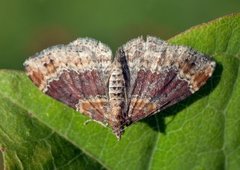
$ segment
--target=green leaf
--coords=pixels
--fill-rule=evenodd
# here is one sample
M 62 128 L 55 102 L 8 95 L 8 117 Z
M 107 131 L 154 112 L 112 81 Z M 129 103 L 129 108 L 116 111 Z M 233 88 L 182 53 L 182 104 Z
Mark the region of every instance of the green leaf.
M 0 135 L 1 149 L 4 154 L 5 169 L 57 169 L 62 169 L 71 168 L 76 169 L 97 168 L 97 169 L 102 167 L 99 163 L 92 159 L 91 159 L 80 150 L 64 139 L 52 130 L 48 128 L 33 117 L 31 112 L 29 112 L 18 103 L 12 100 L 11 97 L 6 96 L 2 95 L 4 96 L 0 96 L 0 123 Z
M 213 76 L 203 88 L 198 92 L 187 99 L 156 115 L 138 122 L 127 128 L 121 140 L 118 141 L 109 128 L 105 128 L 95 122 L 85 123 L 88 118 L 43 94 L 31 83 L 24 73 L 4 70 L 0 71 L 0 117 L 1 121 L 0 130 L 0 140 L 4 153 L 5 166 L 10 168 L 36 169 L 66 166 L 62 169 L 71 169 L 79 165 L 82 169 L 91 168 L 124 169 L 221 169 L 240 169 L 240 118 L 239 114 L 240 106 L 240 76 L 239 72 L 240 46 L 240 14 L 223 17 L 209 23 L 195 27 L 171 39 L 170 43 L 190 46 L 213 57 L 218 63 Z

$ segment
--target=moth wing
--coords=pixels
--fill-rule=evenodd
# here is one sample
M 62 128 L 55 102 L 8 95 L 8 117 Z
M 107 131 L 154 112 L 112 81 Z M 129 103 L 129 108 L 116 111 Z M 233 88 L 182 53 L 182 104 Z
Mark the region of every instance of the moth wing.
M 24 66 L 29 77 L 38 88 L 50 96 L 62 102 L 95 120 L 105 123 L 104 113 L 109 112 L 107 90 L 108 92 L 107 83 L 110 72 L 110 68 L 112 57 L 112 52 L 106 45 L 93 39 L 85 38 L 80 38 L 67 45 L 59 45 L 48 48 L 37 54 L 25 61 Z
M 130 80 L 128 87 L 129 87 L 127 94 L 128 98 L 127 118 L 130 122 L 134 122 L 156 113 L 184 99 L 199 89 L 203 85 L 206 83 L 207 79 L 211 76 L 215 66 L 215 62 L 208 58 L 208 57 L 189 48 L 181 46 L 172 46 L 157 38 L 148 36 L 145 41 L 142 37 L 137 38 L 130 41 L 123 46 L 123 50 L 125 54 L 130 75 L 128 79 Z

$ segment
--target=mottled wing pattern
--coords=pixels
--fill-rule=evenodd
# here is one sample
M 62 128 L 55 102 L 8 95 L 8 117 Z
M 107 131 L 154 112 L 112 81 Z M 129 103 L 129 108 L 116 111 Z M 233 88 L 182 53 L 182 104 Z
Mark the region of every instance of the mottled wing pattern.
M 130 41 L 117 50 L 113 63 L 111 50 L 105 45 L 98 41 L 87 38 L 80 38 L 67 45 L 59 45 L 46 49 L 30 58 L 24 62 L 27 73 L 30 78 L 38 88 L 47 94 L 95 120 L 102 123 L 108 124 L 119 139 L 123 132 L 124 126 L 154 114 L 184 99 L 199 89 L 207 80 L 211 76 L 216 63 L 206 56 L 189 48 L 181 46 L 172 46 L 157 38 L 153 37 L 147 37 L 145 41 L 141 36 Z
M 159 39 L 154 37 L 147 37 L 146 41 L 141 37 L 139 37 L 130 41 L 122 47 L 125 54 L 130 74 L 130 83 L 128 91 L 128 101 L 127 115 L 126 119 L 132 122 L 134 122 L 151 115 L 168 107 L 184 99 L 199 89 L 207 80 L 211 76 L 215 66 L 215 63 L 207 57 L 189 48 L 180 46 L 171 46 Z
M 89 38 L 80 38 L 67 45 L 59 45 L 46 49 L 27 60 L 24 64 L 28 75 L 31 79 L 39 88 L 41 90 L 50 96 L 64 103 L 97 121 L 104 123 L 106 122 L 104 115 L 105 113 L 109 113 L 108 90 L 107 86 L 111 68 L 112 52 L 108 47 L 100 42 Z

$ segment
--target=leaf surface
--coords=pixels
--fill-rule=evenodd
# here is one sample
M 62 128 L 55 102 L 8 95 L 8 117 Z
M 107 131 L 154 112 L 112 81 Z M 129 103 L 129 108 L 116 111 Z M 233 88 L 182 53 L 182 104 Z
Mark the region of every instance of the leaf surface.
M 240 15 L 236 14 L 217 19 L 209 23 L 195 27 L 170 39 L 170 43 L 189 46 L 214 58 L 217 64 L 214 74 L 204 87 L 187 99 L 153 116 L 136 123 L 127 128 L 121 140 L 117 141 L 110 128 L 105 128 L 95 122 L 85 123 L 88 118 L 47 96 L 41 93 L 22 72 L 4 70 L 0 71 L 0 141 L 4 155 L 5 167 L 17 167 L 29 169 L 39 167 L 51 168 L 69 164 L 68 170 L 78 165 L 84 169 L 88 168 L 127 169 L 218 169 L 239 169 L 240 165 L 240 87 L 239 61 L 240 57 Z

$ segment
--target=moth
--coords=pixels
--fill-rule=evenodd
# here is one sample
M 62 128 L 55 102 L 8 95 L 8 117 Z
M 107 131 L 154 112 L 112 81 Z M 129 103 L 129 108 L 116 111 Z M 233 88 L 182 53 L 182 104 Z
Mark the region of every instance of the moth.
M 146 39 L 139 37 L 131 40 L 122 46 L 117 50 L 114 59 L 110 48 L 106 45 L 96 40 L 88 38 L 80 38 L 66 45 L 59 45 L 48 48 L 38 53 L 26 60 L 24 64 L 27 74 L 36 86 L 43 92 L 75 109 L 81 113 L 102 124 L 110 126 L 117 138 L 121 137 L 125 127 L 144 118 L 152 115 L 184 99 L 198 90 L 203 86 L 212 74 L 214 70 L 216 63 L 207 56 L 188 47 L 171 45 L 155 37 L 147 36 Z

